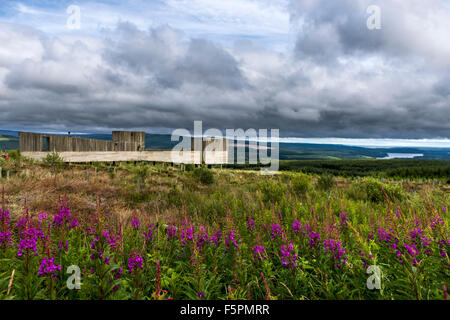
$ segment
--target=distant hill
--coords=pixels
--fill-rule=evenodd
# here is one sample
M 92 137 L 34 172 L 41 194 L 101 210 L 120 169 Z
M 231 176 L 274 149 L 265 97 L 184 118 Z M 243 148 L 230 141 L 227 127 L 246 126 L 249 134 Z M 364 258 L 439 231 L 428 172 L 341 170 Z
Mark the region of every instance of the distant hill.
M 19 140 L 18 136 L 8 135 L 4 134 L 0 134 L 0 150 L 7 150 L 18 149 L 19 147 Z
M 423 154 L 423 156 L 415 159 L 440 160 L 450 161 L 450 148 L 403 147 L 385 148 L 370 148 L 340 145 L 315 144 L 299 143 L 280 143 L 280 160 L 327 160 L 350 159 L 375 159 L 388 157 L 388 154 Z M 171 150 L 179 141 L 171 142 L 171 136 L 167 134 L 147 134 L 146 139 L 146 148 L 156 150 Z M 4 150 L 19 149 L 18 131 L 0 130 L 0 150 Z M 79 137 L 90 138 L 104 140 L 112 140 L 112 134 L 84 134 L 82 135 L 72 135 Z

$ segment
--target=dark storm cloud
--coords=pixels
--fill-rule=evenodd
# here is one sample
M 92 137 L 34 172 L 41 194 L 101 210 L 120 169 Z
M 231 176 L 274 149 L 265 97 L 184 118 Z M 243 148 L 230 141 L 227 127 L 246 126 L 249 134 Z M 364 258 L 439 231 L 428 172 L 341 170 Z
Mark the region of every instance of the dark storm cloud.
M 198 83 L 223 89 L 239 89 L 246 84 L 241 74 L 236 61 L 232 56 L 220 47 L 211 42 L 204 39 L 195 39 L 189 40 L 187 45 L 183 45 L 184 39 L 182 33 L 167 26 L 151 30 L 149 33 L 140 31 L 133 25 L 129 23 L 120 23 L 116 31 L 120 36 L 119 41 L 112 41 L 112 48 L 107 48 L 104 54 L 105 59 L 113 65 L 124 66 L 130 70 L 142 75 L 152 76 L 161 87 L 178 88 L 185 83 Z
M 250 41 L 239 41 L 229 49 L 207 39 L 187 37 L 184 33 L 169 26 L 162 26 L 145 31 L 130 23 L 120 23 L 115 30 L 105 30 L 102 37 L 86 37 L 75 40 L 62 36 L 53 36 L 10 24 L 1 24 L 0 40 L 11 39 L 0 53 L 0 126 L 65 130 L 181 128 L 192 129 L 194 120 L 203 120 L 203 128 L 279 128 L 281 135 L 306 137 L 411 138 L 450 137 L 450 45 L 447 40 L 450 28 L 444 21 L 450 17 L 449 7 L 437 0 L 426 1 L 410 0 L 409 6 L 402 1 L 376 1 L 382 11 L 382 30 L 368 30 L 366 25 L 368 1 L 341 0 L 337 1 L 307 0 L 291 2 L 291 22 L 298 32 L 294 50 L 283 54 L 257 46 Z

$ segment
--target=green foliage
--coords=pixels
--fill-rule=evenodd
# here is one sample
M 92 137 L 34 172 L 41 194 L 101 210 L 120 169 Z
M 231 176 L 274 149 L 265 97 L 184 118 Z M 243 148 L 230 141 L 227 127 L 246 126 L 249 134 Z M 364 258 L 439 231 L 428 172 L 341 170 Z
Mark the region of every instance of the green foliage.
M 380 203 L 386 201 L 386 195 L 390 201 L 402 200 L 405 196 L 405 195 L 400 185 L 394 185 L 396 186 L 385 184 L 373 178 L 367 178 L 363 183 L 363 187 L 365 188 L 367 195 L 368 200 L 376 203 Z
M 140 164 L 132 165 L 129 167 L 129 171 L 133 173 L 136 176 L 134 177 L 139 177 L 145 180 L 148 175 L 150 170 L 149 166 L 143 163 L 138 163 Z
M 10 150 L 8 153 L 9 158 L 12 160 L 21 160 L 21 154 L 19 150 Z
M 280 161 L 280 170 L 287 171 L 301 171 L 305 173 L 322 175 L 329 174 L 336 176 L 351 177 L 379 176 L 389 178 L 431 178 L 445 180 L 450 179 L 450 161 L 426 160 L 411 159 L 377 160 L 372 159 L 364 160 L 353 160 L 347 159 L 345 160 L 302 160 Z
M 305 195 L 308 191 L 310 188 L 311 184 L 311 180 L 310 176 L 307 175 L 302 173 L 297 173 L 292 180 L 292 187 L 295 193 L 299 195 Z
M 61 171 L 64 165 L 64 161 L 63 158 L 61 158 L 59 154 L 55 152 L 54 152 L 47 154 L 47 155 L 42 161 L 43 166 L 46 167 L 51 168 L 52 171 L 54 176 Z
M 324 174 L 320 176 L 319 177 L 317 181 L 317 186 L 319 190 L 328 191 L 332 189 L 335 185 L 336 182 L 335 177 L 329 174 Z
M 214 175 L 212 171 L 211 170 L 204 167 L 200 167 L 202 168 L 196 168 L 193 172 L 193 177 L 199 182 L 205 185 L 209 185 L 214 183 Z
M 167 194 L 168 201 L 171 205 L 180 206 L 182 203 L 182 194 L 180 190 L 174 185 L 169 191 Z
M 287 192 L 287 186 L 283 183 L 271 178 L 269 178 L 260 183 L 258 189 L 260 190 L 262 197 L 262 201 L 267 202 L 274 201 L 275 203 L 279 203 Z
M 61 168 L 64 164 L 64 161 L 57 152 L 48 153 L 46 157 L 42 159 L 42 162 L 44 166 L 52 168 L 57 167 Z

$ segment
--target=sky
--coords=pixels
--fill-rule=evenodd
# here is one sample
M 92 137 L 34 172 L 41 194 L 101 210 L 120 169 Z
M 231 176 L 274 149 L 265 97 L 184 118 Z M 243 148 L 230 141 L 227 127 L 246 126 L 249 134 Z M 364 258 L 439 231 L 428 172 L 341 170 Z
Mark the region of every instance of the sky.
M 143 130 L 150 132 L 169 132 L 177 127 L 192 130 L 194 120 L 203 120 L 203 128 L 280 129 L 280 136 L 303 141 L 345 142 L 354 139 L 377 145 L 388 145 L 393 143 L 450 146 L 450 1 L 444 0 L 227 0 L 33 1 L 0 1 L 0 129 L 58 131 L 109 131 L 114 129 Z M 368 28 L 368 22 L 374 16 L 367 8 L 374 5 L 379 9 L 379 28 Z M 79 29 L 70 28 L 72 11 L 67 11 L 71 5 L 80 9 Z

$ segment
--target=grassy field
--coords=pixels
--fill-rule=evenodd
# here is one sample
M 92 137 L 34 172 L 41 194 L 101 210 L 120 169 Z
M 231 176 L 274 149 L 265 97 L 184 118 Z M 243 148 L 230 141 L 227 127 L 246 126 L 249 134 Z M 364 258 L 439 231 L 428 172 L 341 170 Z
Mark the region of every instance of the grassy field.
M 261 176 L 258 171 L 230 169 L 195 169 L 189 166 L 185 172 L 176 167 L 125 164 L 115 167 L 106 164 L 66 166 L 59 162 L 35 163 L 13 156 L 9 161 L 1 161 L 3 176 L 0 187 L 3 187 L 0 242 L 0 299 L 442 299 L 450 278 L 450 254 L 449 220 L 450 187 L 446 181 L 437 182 L 414 179 L 381 180 L 376 177 L 335 177 L 324 174 L 306 174 L 291 171 L 272 176 Z M 71 266 L 79 266 L 81 278 L 81 290 L 68 290 L 67 283 L 71 274 L 66 271 Z M 367 286 L 370 270 L 380 270 L 380 288 L 372 290 Z M 5 170 L 10 170 L 10 179 L 5 178 Z

